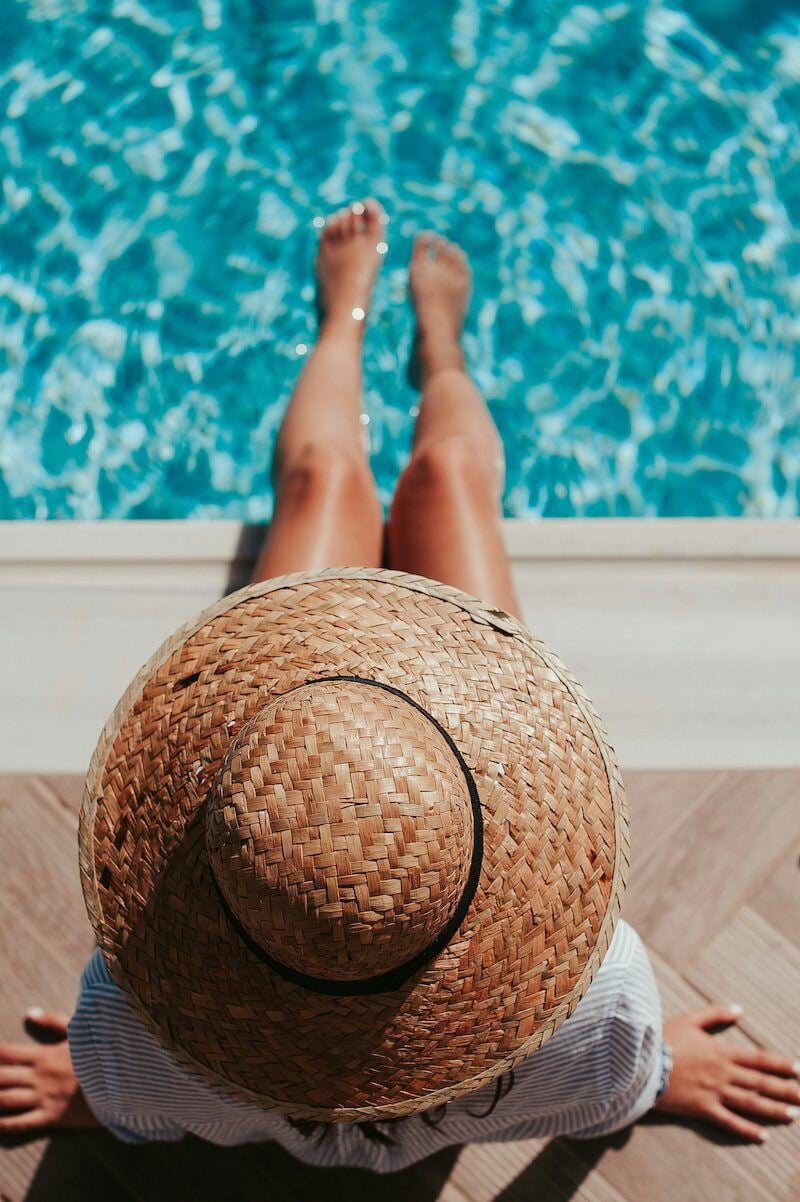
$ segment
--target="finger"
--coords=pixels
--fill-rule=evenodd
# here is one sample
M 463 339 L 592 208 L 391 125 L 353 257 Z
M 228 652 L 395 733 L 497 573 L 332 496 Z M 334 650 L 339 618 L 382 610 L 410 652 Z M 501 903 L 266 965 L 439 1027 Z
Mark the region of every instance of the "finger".
M 720 1104 L 710 1111 L 709 1116 L 717 1125 L 739 1137 L 752 1142 L 764 1142 L 768 1137 L 768 1132 L 761 1126 L 730 1110 Z
M 0 1066 L 0 1090 L 15 1086 L 27 1084 L 33 1081 L 33 1071 L 31 1067 L 26 1065 L 9 1065 L 7 1066 Z
M 743 1013 L 743 1008 L 739 1005 L 713 1005 L 688 1012 L 684 1017 L 690 1022 L 703 1029 L 707 1029 L 719 1026 L 727 1026 L 737 1022 Z
M 793 1080 L 745 1068 L 735 1068 L 731 1083 L 736 1086 L 752 1090 L 766 1096 L 792 1104 L 800 1103 L 800 1086 Z
M 13 1134 L 36 1130 L 47 1125 L 48 1120 L 46 1112 L 38 1108 L 21 1114 L 11 1115 L 0 1115 L 0 1133 Z
M 735 1063 L 783 1077 L 800 1077 L 800 1062 L 793 1060 L 788 1057 L 760 1049 L 746 1048 L 736 1048 L 734 1052 L 734 1059 Z
M 37 1097 L 35 1092 L 31 1087 L 0 1090 L 0 1110 L 4 1111 L 19 1110 L 30 1110 L 36 1108 Z
M 0 1064 L 30 1064 L 33 1059 L 33 1050 L 29 1045 L 15 1044 L 0 1044 Z
M 25 1025 L 28 1033 L 40 1042 L 54 1043 L 67 1039 L 67 1032 L 68 1016 L 62 1012 L 48 1011 L 38 1007 L 33 1007 L 26 1010 Z
M 723 1100 L 726 1106 L 741 1113 L 775 1121 L 790 1122 L 797 1118 L 798 1108 L 794 1106 L 789 1106 L 750 1090 L 736 1087 L 730 1087 L 723 1093 Z

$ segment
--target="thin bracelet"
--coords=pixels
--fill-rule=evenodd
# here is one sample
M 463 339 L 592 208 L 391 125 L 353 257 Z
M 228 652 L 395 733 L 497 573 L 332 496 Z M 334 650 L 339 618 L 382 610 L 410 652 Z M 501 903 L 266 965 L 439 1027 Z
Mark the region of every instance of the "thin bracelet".
M 657 1103 L 665 1091 L 668 1084 L 673 1065 L 673 1054 L 670 1045 L 662 1040 L 662 1056 L 661 1071 L 658 1090 L 656 1095 L 654 1104 Z

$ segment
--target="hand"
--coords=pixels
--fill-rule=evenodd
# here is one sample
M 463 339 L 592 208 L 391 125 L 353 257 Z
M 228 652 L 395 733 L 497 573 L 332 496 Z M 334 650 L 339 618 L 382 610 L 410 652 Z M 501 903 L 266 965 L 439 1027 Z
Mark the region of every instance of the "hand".
M 791 1123 L 800 1112 L 799 1063 L 767 1051 L 719 1042 L 709 1032 L 709 1028 L 731 1025 L 741 1016 L 741 1008 L 734 1006 L 711 1006 L 679 1016 L 665 1023 L 664 1036 L 673 1053 L 673 1067 L 667 1088 L 656 1105 L 657 1110 L 711 1122 L 746 1140 L 764 1142 L 769 1132 L 751 1118 Z
M 100 1125 L 88 1106 L 75 1076 L 66 1037 L 67 1019 L 65 1015 L 28 1011 L 27 1026 L 40 1043 L 0 1044 L 0 1134 L 34 1133 L 47 1127 L 88 1127 Z

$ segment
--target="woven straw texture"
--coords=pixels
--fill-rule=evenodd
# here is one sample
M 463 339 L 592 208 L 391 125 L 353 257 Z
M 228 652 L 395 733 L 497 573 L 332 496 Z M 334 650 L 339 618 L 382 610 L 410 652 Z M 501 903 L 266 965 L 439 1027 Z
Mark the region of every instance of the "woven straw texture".
M 629 860 L 626 803 L 613 752 L 584 694 L 550 651 L 511 617 L 433 581 L 384 570 L 333 569 L 257 583 L 220 601 L 174 634 L 142 669 L 110 717 L 89 767 L 81 816 L 79 860 L 88 912 L 110 970 L 148 1026 L 182 1064 L 232 1095 L 299 1118 L 348 1121 L 385 1119 L 423 1110 L 480 1087 L 536 1050 L 578 1005 L 607 949 L 619 911 Z M 446 945 L 395 989 L 334 996 L 289 979 L 265 958 L 312 977 L 348 984 L 395 969 L 421 954 L 460 916 L 460 902 L 469 906 Z M 480 801 L 482 857 L 474 896 L 466 887 L 476 832 L 468 787 L 471 774 Z

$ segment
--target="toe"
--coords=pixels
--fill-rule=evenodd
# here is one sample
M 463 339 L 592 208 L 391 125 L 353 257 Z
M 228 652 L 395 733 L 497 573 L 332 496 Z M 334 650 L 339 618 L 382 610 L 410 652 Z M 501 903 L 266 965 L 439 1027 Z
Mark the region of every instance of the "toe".
M 343 222 L 345 217 L 349 211 L 340 209 L 334 212 L 330 217 L 326 226 L 325 233 L 330 241 L 336 242 L 341 238 L 343 231 Z
M 437 236 L 433 230 L 425 230 L 419 234 L 414 243 L 413 257 L 419 259 L 431 257 L 436 243 Z
M 363 202 L 364 208 L 364 226 L 366 231 L 371 235 L 377 236 L 381 235 L 386 223 L 385 219 L 387 215 L 380 204 L 378 200 L 373 197 L 369 197 Z
M 365 211 L 363 203 L 359 201 L 350 206 L 345 224 L 345 230 L 347 234 L 351 236 L 362 232 L 365 227 Z

